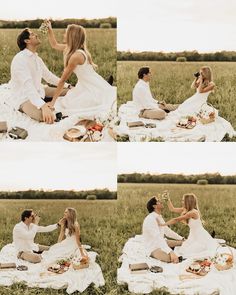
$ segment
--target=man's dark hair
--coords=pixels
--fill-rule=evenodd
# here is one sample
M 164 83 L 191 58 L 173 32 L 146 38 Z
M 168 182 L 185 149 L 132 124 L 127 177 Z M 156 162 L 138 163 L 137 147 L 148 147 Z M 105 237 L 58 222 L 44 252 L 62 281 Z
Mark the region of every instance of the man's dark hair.
M 155 197 L 152 198 L 148 201 L 146 206 L 149 213 L 153 212 L 154 210 L 153 204 L 154 205 L 156 205 L 157 201 Z
M 138 77 L 139 79 L 143 79 L 145 73 L 146 76 L 150 71 L 150 68 L 148 67 L 143 67 L 139 69 L 138 73 Z
M 25 40 L 29 39 L 30 35 L 29 29 L 27 28 L 25 29 L 18 35 L 17 40 L 17 44 L 19 48 L 21 51 L 25 49 L 26 47 L 26 45 Z
M 31 215 L 33 211 L 32 209 L 26 209 L 28 210 L 24 210 L 21 215 L 21 219 L 24 223 L 25 219 L 25 218 L 29 218 Z

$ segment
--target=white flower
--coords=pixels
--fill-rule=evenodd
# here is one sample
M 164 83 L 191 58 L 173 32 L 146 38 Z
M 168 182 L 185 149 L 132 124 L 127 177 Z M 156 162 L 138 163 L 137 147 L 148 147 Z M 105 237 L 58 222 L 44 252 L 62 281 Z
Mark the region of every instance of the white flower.
M 222 265 L 220 266 L 225 266 L 227 263 L 228 255 L 221 254 L 217 254 L 213 259 L 213 261 L 217 264 Z
M 78 256 L 74 256 L 73 260 L 72 258 L 72 263 L 77 266 L 79 266 L 81 263 L 82 257 Z
M 48 28 L 47 24 L 44 22 L 43 22 L 40 27 L 39 30 L 43 35 L 46 35 L 47 34 Z

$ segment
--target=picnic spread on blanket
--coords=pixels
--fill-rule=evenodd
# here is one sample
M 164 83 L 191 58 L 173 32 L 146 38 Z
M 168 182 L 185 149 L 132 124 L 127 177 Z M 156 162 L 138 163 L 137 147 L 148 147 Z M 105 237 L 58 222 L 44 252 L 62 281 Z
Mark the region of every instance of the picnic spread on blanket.
M 37 122 L 21 112 L 13 108 L 9 102 L 10 98 L 9 84 L 2 84 L 0 87 L 0 139 L 3 141 L 7 141 L 17 139 L 28 141 L 94 141 L 115 141 L 112 131 L 116 114 L 116 104 L 115 95 L 109 105 L 91 108 L 77 110 L 77 112 L 65 114 L 58 110 L 55 111 L 55 121 L 52 125 L 41 122 Z
M 129 101 L 119 107 L 118 115 L 120 122 L 116 129 L 116 133 L 121 137 L 127 135 L 130 141 L 152 141 L 153 139 L 160 138 L 164 141 L 206 141 L 210 142 L 215 141 L 221 141 L 227 133 L 232 138 L 236 133 L 234 129 L 230 123 L 219 115 L 217 110 L 212 106 L 206 103 L 201 105 L 199 113 L 193 114 L 183 114 L 178 110 L 168 113 L 165 119 L 161 120 L 157 120 L 142 118 L 140 118 L 135 105 L 133 101 Z
M 129 239 L 124 246 L 120 259 L 121 265 L 117 272 L 117 280 L 118 284 L 122 284 L 127 283 L 129 291 L 135 293 L 142 293 L 147 294 L 157 289 L 165 287 L 172 294 L 183 294 L 192 295 L 197 294 L 206 295 L 213 294 L 230 295 L 235 293 L 236 287 L 236 276 L 235 257 L 236 253 L 235 249 L 227 246 L 222 246 L 220 250 L 212 257 L 207 256 L 203 257 L 189 257 L 177 264 L 162 262 L 147 255 L 144 247 L 142 235 L 138 235 Z M 223 242 L 219 238 L 217 242 Z
M 89 261 L 83 261 L 75 257 L 71 258 L 65 257 L 58 258 L 51 262 L 46 255 L 40 263 L 34 264 L 17 258 L 16 251 L 13 244 L 8 244 L 1 249 L 0 254 L 0 285 L 9 286 L 15 283 L 24 282 L 30 287 L 61 289 L 66 289 L 67 294 L 71 294 L 76 291 L 82 292 L 93 283 L 96 287 L 103 286 L 105 283 L 101 268 L 96 262 L 97 253 L 92 251 L 87 251 L 89 259 Z M 86 248 L 90 248 L 88 244 Z

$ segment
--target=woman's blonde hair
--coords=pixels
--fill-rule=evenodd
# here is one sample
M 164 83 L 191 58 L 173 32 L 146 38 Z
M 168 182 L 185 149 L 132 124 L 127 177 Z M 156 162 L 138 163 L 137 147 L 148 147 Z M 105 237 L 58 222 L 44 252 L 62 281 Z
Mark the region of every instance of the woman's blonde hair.
M 68 212 L 68 218 L 66 220 L 65 225 L 65 229 L 66 227 L 69 231 L 69 234 L 70 236 L 74 234 L 75 232 L 75 227 L 78 226 L 77 217 L 77 211 L 73 208 L 68 208 L 66 209 Z
M 192 210 L 193 209 L 199 210 L 198 206 L 197 197 L 196 198 L 195 194 L 191 193 L 188 193 L 183 195 L 184 201 L 184 208 L 185 208 L 187 212 Z
M 199 216 L 203 223 L 203 220 L 201 218 L 201 214 L 199 209 L 198 202 L 196 195 L 192 193 L 188 193 L 183 195 L 184 203 L 184 207 L 185 209 L 184 214 L 185 214 L 190 211 L 194 209 L 198 211 Z
M 86 41 L 86 32 L 83 26 L 72 24 L 67 26 L 66 37 L 66 48 L 64 52 L 64 65 L 67 66 L 70 58 L 73 54 L 75 51 L 79 49 L 84 51 L 88 59 L 88 61 L 93 67 L 97 67 L 96 66 L 93 62 L 91 55 L 88 50 L 87 48 Z
M 202 66 L 200 70 L 202 71 L 204 76 L 203 81 L 203 86 L 204 88 L 209 85 L 209 84 L 213 79 L 212 71 L 210 67 L 208 66 Z

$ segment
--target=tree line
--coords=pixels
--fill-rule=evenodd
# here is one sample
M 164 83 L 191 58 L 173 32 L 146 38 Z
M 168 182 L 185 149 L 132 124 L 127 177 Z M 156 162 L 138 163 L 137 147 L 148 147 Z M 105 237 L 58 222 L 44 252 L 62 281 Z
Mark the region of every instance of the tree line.
M 81 25 L 86 28 L 101 28 L 99 27 L 116 28 L 117 26 L 117 19 L 113 17 L 107 17 L 109 18 L 93 19 L 78 19 L 70 18 L 72 19 L 55 20 L 51 20 L 52 26 L 54 28 L 66 28 L 68 24 L 77 24 Z M 36 19 L 32 20 L 10 21 L 0 20 L 0 28 L 4 29 L 23 28 L 29 27 L 30 28 L 39 28 L 42 23 L 45 19 Z M 104 24 L 109 24 L 111 25 L 104 26 Z
M 194 50 L 194 51 L 172 52 L 168 53 L 162 52 L 152 52 L 148 51 L 140 52 L 122 51 L 118 51 L 117 55 L 117 59 L 120 61 L 196 61 L 200 62 L 203 61 L 227 61 L 232 62 L 236 61 L 236 51 L 222 51 L 211 53 L 199 53 L 198 51 Z
M 200 180 L 205 180 L 210 184 L 236 184 L 236 175 L 224 176 L 223 176 L 219 173 L 215 173 L 211 174 L 209 173 L 194 175 L 172 174 L 162 174 L 136 173 L 133 173 L 129 174 L 122 174 L 118 175 L 118 183 L 163 183 L 190 184 L 194 184 L 198 183 L 201 184 Z
M 11 192 L 13 191 L 4 192 L 0 192 L 0 199 L 36 199 L 34 200 L 41 199 L 82 199 L 91 199 L 106 200 L 117 199 L 117 192 L 114 192 L 107 189 L 93 189 L 95 190 L 78 191 L 69 190 L 71 191 L 58 190 L 52 191 L 34 190 L 20 191 Z M 91 198 L 91 196 L 96 196 L 96 198 Z

